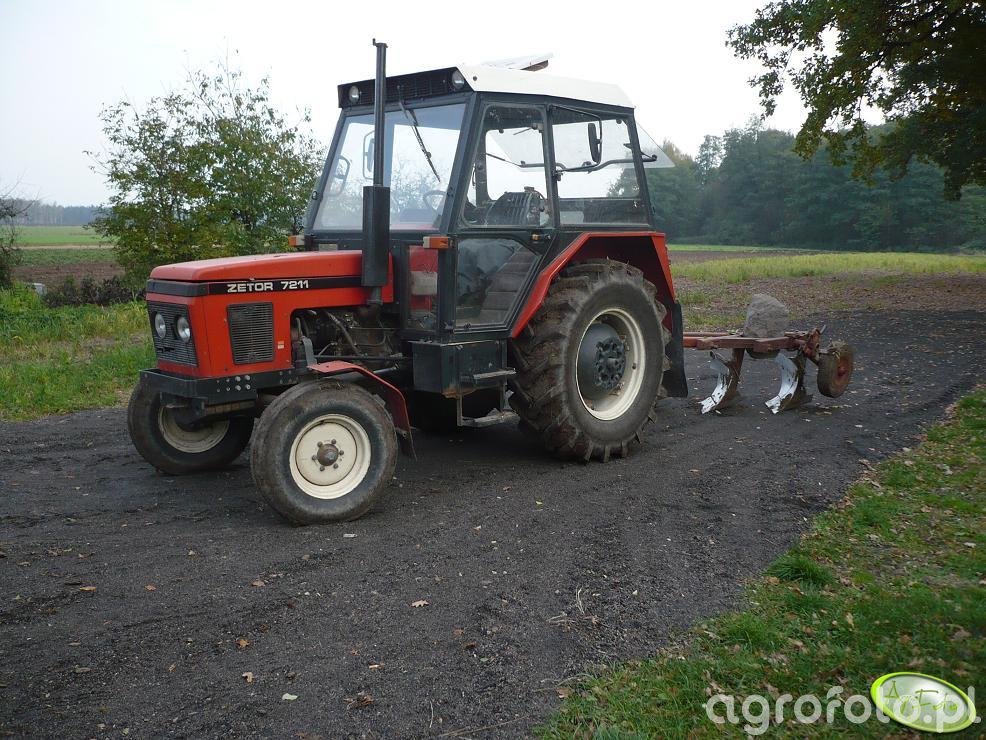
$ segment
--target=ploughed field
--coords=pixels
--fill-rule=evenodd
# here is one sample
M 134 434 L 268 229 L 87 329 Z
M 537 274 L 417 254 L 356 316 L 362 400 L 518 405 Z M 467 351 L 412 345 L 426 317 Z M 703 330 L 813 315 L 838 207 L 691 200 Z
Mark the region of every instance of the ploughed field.
M 417 436 L 418 461 L 401 460 L 391 488 L 371 514 L 351 524 L 304 528 L 289 527 L 258 499 L 244 455 L 230 471 L 178 479 L 155 474 L 130 447 L 122 408 L 0 424 L 0 595 L 0 729 L 14 733 L 76 736 L 247 733 L 267 735 L 414 734 L 524 735 L 558 705 L 558 686 L 596 665 L 649 656 L 674 633 L 732 604 L 743 582 L 794 543 L 813 515 L 834 503 L 867 465 L 909 444 L 958 397 L 983 381 L 980 352 L 986 343 L 986 312 L 974 310 L 983 280 L 935 276 L 884 286 L 887 296 L 850 295 L 855 310 L 828 311 L 816 304 L 803 324 L 828 324 L 828 336 L 855 344 L 857 369 L 849 391 L 838 400 L 821 397 L 802 409 L 771 416 L 762 402 L 776 391 L 777 369 L 771 361 L 745 363 L 742 403 L 717 415 L 699 416 L 696 401 L 714 382 L 701 352 L 685 353 L 693 398 L 664 401 L 656 422 L 627 459 L 584 465 L 552 460 L 516 428 L 496 427 L 443 437 Z M 703 308 L 732 316 L 714 292 Z M 805 285 L 776 283 L 795 300 Z

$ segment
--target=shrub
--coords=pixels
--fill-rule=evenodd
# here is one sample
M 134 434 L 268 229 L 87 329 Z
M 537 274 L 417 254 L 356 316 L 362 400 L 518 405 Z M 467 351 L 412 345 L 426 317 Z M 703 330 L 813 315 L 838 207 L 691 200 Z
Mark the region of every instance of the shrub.
M 105 306 L 133 301 L 143 297 L 144 290 L 134 288 L 120 277 L 115 276 L 99 282 L 89 277 L 84 278 L 78 284 L 73 277 L 68 277 L 59 285 L 49 288 L 43 299 L 45 304 L 50 307 L 93 305 Z

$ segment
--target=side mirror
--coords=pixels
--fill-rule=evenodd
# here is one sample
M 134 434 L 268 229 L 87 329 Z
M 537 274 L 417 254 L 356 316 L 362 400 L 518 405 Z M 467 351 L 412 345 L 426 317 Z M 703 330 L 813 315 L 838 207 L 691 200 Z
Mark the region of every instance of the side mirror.
M 594 164 L 600 164 L 602 157 L 601 148 L 602 142 L 600 134 L 597 131 L 596 122 L 589 122 L 587 128 L 589 150 L 591 158 Z
M 344 189 L 347 180 L 351 165 L 350 160 L 340 155 L 337 161 L 335 170 L 330 177 L 326 187 L 326 194 L 333 197 L 340 195 Z
M 374 147 L 375 145 L 373 132 L 371 131 L 364 137 L 363 146 L 363 175 L 365 179 L 372 179 L 373 175 L 374 155 Z

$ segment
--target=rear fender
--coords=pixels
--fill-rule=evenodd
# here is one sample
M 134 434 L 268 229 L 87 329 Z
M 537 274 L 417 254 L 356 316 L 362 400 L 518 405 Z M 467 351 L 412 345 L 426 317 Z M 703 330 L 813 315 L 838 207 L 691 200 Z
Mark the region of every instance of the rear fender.
M 674 330 L 672 319 L 673 306 L 677 303 L 668 259 L 664 235 L 656 232 L 588 232 L 580 235 L 557 256 L 537 277 L 530 294 L 511 331 L 511 337 L 516 338 L 541 306 L 555 277 L 569 264 L 594 259 L 611 259 L 632 265 L 642 271 L 646 279 L 654 285 L 659 299 L 666 307 L 665 327 L 670 331 Z
M 402 451 L 410 457 L 415 457 L 411 432 L 411 425 L 404 395 L 398 388 L 363 366 L 343 361 L 328 361 L 308 366 L 310 370 L 323 376 L 332 376 L 355 372 L 367 379 L 369 388 L 382 398 L 394 422 L 397 432 Z

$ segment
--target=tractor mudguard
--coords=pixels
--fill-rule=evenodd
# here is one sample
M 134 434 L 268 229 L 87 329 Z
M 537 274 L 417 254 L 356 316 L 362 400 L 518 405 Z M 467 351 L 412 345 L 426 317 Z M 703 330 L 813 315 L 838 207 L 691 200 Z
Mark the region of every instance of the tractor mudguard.
M 369 379 L 376 384 L 372 387 L 382 398 L 394 422 L 398 434 L 398 438 L 402 451 L 410 457 L 415 458 L 412 439 L 410 419 L 404 395 L 398 388 L 365 367 L 348 362 L 335 360 L 309 365 L 309 369 L 321 375 L 330 376 L 351 372 L 355 372 Z

